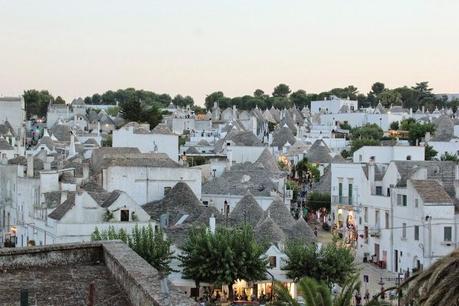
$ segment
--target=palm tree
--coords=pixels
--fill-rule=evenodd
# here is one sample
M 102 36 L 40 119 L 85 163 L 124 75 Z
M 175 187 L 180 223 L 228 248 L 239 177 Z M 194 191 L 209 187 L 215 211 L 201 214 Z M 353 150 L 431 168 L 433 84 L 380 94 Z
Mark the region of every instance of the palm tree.
M 413 303 L 414 301 L 414 305 L 431 306 L 437 305 L 448 306 L 454 306 L 459 305 L 459 249 L 455 249 L 451 254 L 440 259 L 434 263 L 426 270 L 407 279 L 400 287 L 401 291 L 405 289 L 403 300 L 404 304 Z
M 359 291 L 360 287 L 360 283 L 358 280 L 358 275 L 355 275 L 345 283 L 340 293 L 337 297 L 333 298 L 330 288 L 323 282 L 319 282 L 313 278 L 307 277 L 302 278 L 298 283 L 298 288 L 304 301 L 306 306 L 348 306 L 352 305 L 353 295 L 354 291 Z M 281 282 L 275 282 L 275 288 L 276 300 L 270 305 L 277 306 L 299 306 L 302 305 L 290 295 L 288 289 L 283 286 Z

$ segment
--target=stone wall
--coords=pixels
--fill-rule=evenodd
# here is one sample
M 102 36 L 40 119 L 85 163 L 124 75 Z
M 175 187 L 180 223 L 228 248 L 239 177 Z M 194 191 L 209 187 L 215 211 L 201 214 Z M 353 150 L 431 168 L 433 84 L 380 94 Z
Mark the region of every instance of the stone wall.
M 194 301 L 187 297 L 165 280 L 161 278 L 159 272 L 150 265 L 121 241 L 104 241 L 97 242 L 66 244 L 56 244 L 52 245 L 22 248 L 0 249 L 0 274 L 18 270 L 26 270 L 37 267 L 41 268 L 74 265 L 95 265 L 103 263 L 109 272 L 124 291 L 132 305 L 163 305 L 186 306 L 197 305 Z

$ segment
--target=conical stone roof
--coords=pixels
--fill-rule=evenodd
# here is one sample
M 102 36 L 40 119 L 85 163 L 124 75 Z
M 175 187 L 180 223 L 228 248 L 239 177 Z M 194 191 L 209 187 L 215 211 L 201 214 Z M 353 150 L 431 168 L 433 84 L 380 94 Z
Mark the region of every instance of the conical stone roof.
M 188 214 L 193 219 L 198 218 L 201 214 L 204 207 L 189 186 L 184 182 L 178 182 L 166 195 L 162 200 L 148 203 L 143 206 L 144 210 L 155 220 L 159 220 L 162 214 L 169 213 L 171 218 L 170 220 L 174 220 L 179 215 Z
M 303 243 L 311 243 L 315 241 L 316 239 L 313 231 L 311 228 L 304 219 L 305 218 L 298 218 L 300 219 L 296 220 L 291 228 L 288 232 L 288 238 L 290 239 L 299 241 Z
M 261 166 L 269 171 L 274 173 L 278 173 L 281 171 L 278 166 L 278 164 L 270 150 L 266 147 L 255 162 L 255 166 L 257 167 Z
M 291 214 L 289 210 L 280 197 L 276 197 L 270 205 L 265 212 L 265 218 L 269 216 L 273 219 L 276 224 L 278 224 L 281 229 L 285 231 L 289 231 L 294 221 L 294 219 Z
M 254 231 L 256 240 L 260 243 L 265 243 L 267 244 L 283 242 L 286 240 L 286 236 L 282 230 L 273 219 L 269 216 L 268 216 L 263 220 L 256 226 Z
M 264 213 L 262 208 L 261 208 L 256 200 L 252 194 L 249 192 L 236 204 L 235 208 L 231 211 L 230 216 L 231 223 L 235 225 L 240 224 L 245 222 L 253 227 L 255 227 L 259 221 L 263 218 Z

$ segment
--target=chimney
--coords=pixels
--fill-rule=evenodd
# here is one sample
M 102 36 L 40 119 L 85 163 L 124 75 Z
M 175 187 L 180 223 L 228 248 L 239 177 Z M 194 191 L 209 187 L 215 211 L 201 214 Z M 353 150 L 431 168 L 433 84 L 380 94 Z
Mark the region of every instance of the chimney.
M 233 114 L 233 120 L 236 120 L 237 118 L 237 110 L 236 105 L 234 105 L 232 106 Z
M 27 177 L 33 177 L 34 175 L 34 159 L 32 154 L 28 154 L 27 157 Z
M 372 195 L 376 194 L 375 177 L 375 162 L 373 158 L 370 158 L 370 160 L 368 164 L 368 178 L 370 182 L 370 187 L 371 193 Z
M 99 120 L 97 123 L 97 136 L 100 136 L 100 132 L 101 128 Z
M 411 118 L 413 114 L 413 109 L 410 107 L 409 114 Z
M 72 157 L 76 155 L 75 140 L 74 134 L 71 132 L 70 142 L 69 153 L 69 157 Z
M 85 180 L 89 179 L 89 165 L 90 164 L 86 163 L 81 164 L 83 165 L 83 169 L 82 167 L 83 173 L 83 180 Z
M 216 226 L 216 219 L 214 215 L 213 216 L 213 213 L 209 219 L 209 227 L 211 234 L 215 234 Z
M 228 161 L 227 170 L 231 170 L 233 160 L 232 159 L 232 149 L 230 148 L 228 149 L 227 150 L 227 157 Z

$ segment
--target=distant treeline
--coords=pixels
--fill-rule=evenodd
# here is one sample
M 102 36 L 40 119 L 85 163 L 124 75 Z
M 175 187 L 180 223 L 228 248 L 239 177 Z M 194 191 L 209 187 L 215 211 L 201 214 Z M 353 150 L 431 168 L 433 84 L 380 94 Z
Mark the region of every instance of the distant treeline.
M 459 104 L 459 100 L 447 102 L 447 97 L 435 95 L 427 82 L 420 82 L 411 87 L 405 86 L 392 89 L 386 88 L 382 82 L 377 82 L 372 85 L 370 93 L 365 94 L 359 93 L 358 88 L 352 85 L 342 88 L 336 88 L 320 93 L 307 93 L 303 88 L 292 92 L 288 85 L 280 84 L 274 88 L 272 94 L 266 94 L 262 89 L 256 89 L 253 94 L 236 97 L 226 97 L 222 91 L 216 91 L 208 95 L 205 100 L 205 109 L 195 105 L 192 97 L 179 95 L 172 98 L 169 94 L 160 94 L 145 90 L 139 90 L 132 88 L 114 90 L 109 90 L 101 94 L 96 93 L 83 99 L 85 103 L 91 105 L 98 105 L 103 104 L 114 105 L 118 102 L 121 109 L 125 108 L 128 104 L 139 104 L 144 108 L 166 108 L 171 102 L 177 106 L 184 107 L 190 105 L 197 113 L 203 113 L 206 109 L 210 111 L 216 101 L 221 109 L 236 105 L 238 109 L 249 110 L 257 106 L 263 110 L 273 106 L 279 109 L 291 107 L 295 104 L 297 108 L 310 107 L 311 101 L 324 99 L 333 95 L 344 99 L 348 98 L 359 102 L 359 107 L 375 107 L 379 102 L 384 106 L 399 105 L 405 108 L 412 108 L 416 110 L 424 106 L 426 110 L 432 110 L 438 107 L 451 106 L 455 112 Z M 49 102 L 58 103 L 66 103 L 61 97 L 54 98 L 47 90 L 26 90 L 24 94 L 28 118 L 32 115 L 45 116 L 47 108 Z

